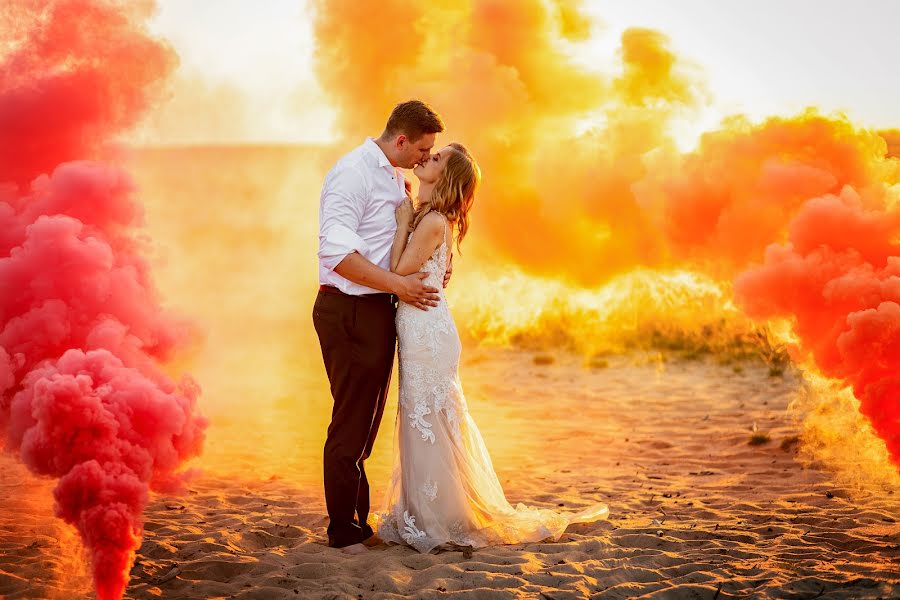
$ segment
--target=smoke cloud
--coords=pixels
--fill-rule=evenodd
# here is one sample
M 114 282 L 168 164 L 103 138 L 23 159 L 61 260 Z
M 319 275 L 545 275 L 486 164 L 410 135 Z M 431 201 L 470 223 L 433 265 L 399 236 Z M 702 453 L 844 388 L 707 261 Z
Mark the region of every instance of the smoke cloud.
M 739 115 L 725 120 L 717 130 L 704 134 L 693 152 L 679 152 L 671 134 L 673 123 L 703 106 L 709 96 L 704 81 L 674 51 L 665 34 L 647 29 L 628 29 L 621 35 L 617 72 L 601 74 L 577 65 L 567 51 L 592 28 L 577 2 L 471 0 L 464 3 L 438 1 L 427 6 L 398 0 L 385 3 L 376 17 L 355 10 L 349 1 L 316 2 L 317 70 L 323 86 L 338 108 L 340 130 L 353 140 L 378 133 L 394 104 L 416 96 L 431 103 L 449 126 L 437 144 L 456 139 L 467 144 L 483 168 L 484 182 L 474 207 L 473 236 L 525 273 L 563 280 L 578 287 L 596 287 L 619 275 L 643 268 L 691 270 L 734 285 L 737 302 L 758 320 L 786 317 L 794 322 L 801 353 L 814 359 L 822 372 L 853 387 L 863 411 L 900 466 L 898 366 L 896 184 L 900 182 L 900 162 L 888 156 L 887 136 L 896 147 L 896 134 L 881 135 L 855 126 L 843 116 L 824 116 L 815 111 L 753 123 Z
M 0 25 L 5 40 L 0 57 L 0 272 L 0 429 L 5 449 L 15 454 L 35 473 L 60 479 L 54 491 L 57 515 L 76 527 L 90 555 L 98 598 L 120 598 L 142 533 L 141 517 L 150 489 L 173 490 L 183 480 L 183 462 L 200 453 L 206 421 L 195 412 L 199 388 L 188 375 L 175 382 L 164 368 L 194 336 L 190 324 L 163 311 L 144 257 L 145 243 L 135 232 L 143 217 L 130 176 L 116 166 L 97 161 L 105 145 L 136 123 L 177 61 L 171 49 L 146 34 L 142 23 L 152 13 L 153 2 L 116 2 L 109 0 L 11 0 L 3 10 Z

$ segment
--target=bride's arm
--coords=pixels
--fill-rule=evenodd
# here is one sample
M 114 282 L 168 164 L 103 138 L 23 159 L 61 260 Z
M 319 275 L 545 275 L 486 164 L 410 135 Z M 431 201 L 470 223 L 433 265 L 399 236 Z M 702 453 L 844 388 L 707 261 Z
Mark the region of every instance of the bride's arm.
M 397 227 L 391 250 L 390 259 L 390 270 L 394 272 L 407 245 L 410 227 L 413 216 L 413 210 L 411 201 L 406 198 L 397 208 L 395 212 L 397 223 Z
M 442 242 L 444 235 L 444 225 L 443 218 L 435 213 L 426 214 L 420 221 L 407 244 L 407 237 L 409 225 L 409 219 L 403 216 L 404 212 L 398 209 L 398 226 L 391 252 L 391 271 L 400 275 L 407 275 L 418 272 Z

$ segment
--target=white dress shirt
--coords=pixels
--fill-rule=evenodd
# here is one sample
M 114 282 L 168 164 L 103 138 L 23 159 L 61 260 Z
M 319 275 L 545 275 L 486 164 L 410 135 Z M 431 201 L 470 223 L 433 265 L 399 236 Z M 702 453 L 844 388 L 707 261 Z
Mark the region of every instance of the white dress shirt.
M 382 292 L 350 281 L 337 274 L 334 269 L 346 256 L 355 251 L 374 264 L 388 270 L 390 269 L 390 254 L 396 230 L 395 210 L 406 196 L 404 178 L 370 136 L 365 142 L 341 158 L 326 175 L 320 198 L 319 263 L 319 284 L 331 285 L 348 294 L 357 295 Z

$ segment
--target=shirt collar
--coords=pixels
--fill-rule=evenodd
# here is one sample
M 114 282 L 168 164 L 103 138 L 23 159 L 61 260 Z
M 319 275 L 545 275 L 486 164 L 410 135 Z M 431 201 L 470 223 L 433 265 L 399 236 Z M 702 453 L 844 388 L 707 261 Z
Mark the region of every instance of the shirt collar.
M 367 150 L 379 160 L 379 167 L 393 167 L 381 148 L 376 144 L 373 137 L 368 137 L 364 143 Z

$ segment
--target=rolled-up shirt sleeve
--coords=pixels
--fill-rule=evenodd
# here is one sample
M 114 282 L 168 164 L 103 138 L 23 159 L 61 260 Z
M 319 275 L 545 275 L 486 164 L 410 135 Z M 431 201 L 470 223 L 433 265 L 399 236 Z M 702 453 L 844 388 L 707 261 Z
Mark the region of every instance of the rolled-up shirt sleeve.
M 349 254 L 357 252 L 365 256 L 369 251 L 369 246 L 357 233 L 366 205 L 366 184 L 363 175 L 355 168 L 349 168 L 333 175 L 326 183 L 322 193 L 320 207 L 320 227 L 318 256 L 322 265 L 331 271 Z

